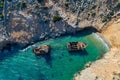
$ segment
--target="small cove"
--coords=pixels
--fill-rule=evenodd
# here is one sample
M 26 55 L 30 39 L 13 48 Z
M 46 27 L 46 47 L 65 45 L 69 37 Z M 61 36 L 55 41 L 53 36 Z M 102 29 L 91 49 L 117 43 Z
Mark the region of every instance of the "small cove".
M 85 64 L 89 62 L 92 62 L 100 58 L 100 56 L 107 52 L 108 50 L 108 48 L 102 40 L 97 38 L 96 33 L 87 30 L 86 31 L 78 33 L 75 35 L 69 35 L 61 37 L 54 39 L 50 39 L 45 41 L 39 42 L 23 51 L 20 51 L 15 54 L 15 55 L 7 57 L 4 59 L 0 61 L 0 79 L 7 80 L 72 80 L 74 74 L 79 71 L 83 69 Z M 67 50 L 66 43 L 71 41 L 79 41 L 87 43 L 88 45 L 85 50 L 78 53 L 79 52 L 69 53 Z M 45 44 L 50 44 L 52 49 L 49 55 L 41 56 L 34 56 L 36 55 L 32 52 L 32 48 L 36 46 L 43 45 Z M 89 33 L 91 34 L 86 34 Z

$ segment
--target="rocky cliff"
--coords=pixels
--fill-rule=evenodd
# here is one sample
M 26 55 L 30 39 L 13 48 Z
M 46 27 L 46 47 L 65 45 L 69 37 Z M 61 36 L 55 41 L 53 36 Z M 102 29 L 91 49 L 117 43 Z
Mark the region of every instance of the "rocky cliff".
M 103 28 L 106 23 L 110 20 L 117 11 L 119 11 L 120 7 L 120 5 L 119 0 L 4 0 L 4 5 L 3 9 L 4 16 L 3 20 L 4 24 L 2 27 L 0 24 L 1 32 L 1 39 L 5 41 L 15 42 L 22 46 L 22 47 L 27 45 L 28 44 L 33 44 L 33 43 L 42 39 L 54 38 L 61 35 L 66 34 L 74 33 L 76 30 L 80 30 L 86 27 L 91 26 L 99 30 Z

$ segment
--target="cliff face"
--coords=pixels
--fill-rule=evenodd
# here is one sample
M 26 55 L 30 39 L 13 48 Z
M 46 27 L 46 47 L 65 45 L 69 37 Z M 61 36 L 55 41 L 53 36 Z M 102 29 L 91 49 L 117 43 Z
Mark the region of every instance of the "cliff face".
M 101 29 L 104 25 L 105 23 L 109 21 L 116 12 L 119 11 L 120 4 L 118 4 L 118 0 L 23 0 L 5 0 L 4 9 L 4 21 L 5 23 L 3 27 L 0 27 L 2 30 L 3 35 L 6 36 L 7 40 L 9 41 L 18 43 L 24 46 L 27 44 L 33 43 L 36 41 L 43 39 L 47 39 L 50 37 L 55 38 L 53 37 L 60 36 L 61 34 L 72 33 L 76 31 L 76 30 L 84 28 L 90 26 L 92 26 L 98 29 Z
M 116 8 L 117 3 L 118 5 L 118 0 L 59 0 L 59 3 L 57 3 L 59 8 L 61 8 L 61 12 L 59 9 L 57 9 L 58 11 L 61 15 L 68 23 L 74 27 L 78 27 L 83 28 L 89 26 L 93 26 L 100 29 L 101 28 L 104 26 L 105 22 L 109 21 L 117 10 L 118 10 L 120 9 Z

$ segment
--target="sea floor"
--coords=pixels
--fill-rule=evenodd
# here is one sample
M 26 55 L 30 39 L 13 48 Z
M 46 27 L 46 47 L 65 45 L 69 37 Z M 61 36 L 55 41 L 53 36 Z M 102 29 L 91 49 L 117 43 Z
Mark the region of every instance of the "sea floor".
M 105 44 L 105 43 L 101 41 L 102 40 L 97 38 L 95 33 L 93 33 L 85 35 L 86 33 L 87 32 L 78 33 L 77 35 L 70 36 L 66 36 L 54 39 L 51 39 L 37 43 L 22 51 L 20 51 L 16 53 L 14 53 L 10 56 L 5 57 L 5 58 L 0 60 L 0 80 L 72 80 L 75 73 L 83 69 L 85 64 L 96 60 L 100 58 L 101 56 L 102 55 L 108 51 L 108 49 Z M 66 46 L 66 43 L 72 41 L 81 41 L 87 43 L 88 45 L 84 51 L 78 52 L 69 53 Z M 51 46 L 51 50 L 50 54 L 42 56 L 37 56 L 32 52 L 32 48 L 40 45 L 44 45 L 45 44 L 50 44 Z

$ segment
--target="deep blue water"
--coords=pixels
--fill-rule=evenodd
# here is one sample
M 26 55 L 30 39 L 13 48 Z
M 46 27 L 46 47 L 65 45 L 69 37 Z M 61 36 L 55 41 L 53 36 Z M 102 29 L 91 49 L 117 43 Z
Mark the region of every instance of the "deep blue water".
M 75 73 L 83 69 L 85 64 L 88 62 L 91 62 L 96 60 L 102 55 L 106 52 L 108 51 L 108 49 L 105 44 L 104 42 L 103 42 L 99 39 L 98 38 L 95 33 L 91 33 L 93 34 L 83 35 L 85 36 L 80 35 L 72 36 L 66 36 L 54 39 L 50 39 L 46 41 L 39 42 L 23 51 L 20 51 L 11 56 L 8 56 L 3 59 L 1 59 L 0 64 L 0 80 L 72 80 L 73 77 Z M 67 50 L 66 43 L 72 41 L 80 41 L 84 42 L 88 44 L 87 48 L 83 51 L 78 53 L 79 52 L 69 53 Z M 32 48 L 36 46 L 42 45 L 45 44 L 50 44 L 51 46 L 51 51 L 49 55 L 43 56 L 37 56 L 32 52 Z M 85 33 L 87 32 L 83 33 L 81 34 L 87 34 Z

